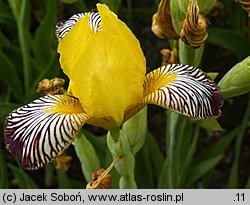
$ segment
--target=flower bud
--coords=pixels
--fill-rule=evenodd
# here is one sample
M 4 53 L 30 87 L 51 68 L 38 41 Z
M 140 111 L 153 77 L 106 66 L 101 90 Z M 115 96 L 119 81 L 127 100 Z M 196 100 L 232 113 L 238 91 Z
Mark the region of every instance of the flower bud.
M 207 38 L 208 35 L 207 30 L 207 22 L 206 17 L 199 13 L 199 7 L 197 3 L 197 0 L 190 0 L 186 16 L 182 24 L 181 37 L 182 41 L 186 44 L 190 45 L 194 47 L 198 47 L 202 44 L 204 43 Z
M 226 73 L 224 77 L 220 80 L 219 84 L 218 84 L 221 90 L 222 95 L 224 98 L 228 98 L 237 96 L 241 95 L 250 91 L 250 56 L 248 57 L 239 63 L 237 64 Z
M 173 50 L 166 49 L 162 49 L 160 52 L 162 56 L 162 61 L 161 65 L 164 66 L 168 64 L 176 64 L 180 63 L 179 59 L 178 50 L 178 44 L 176 40 L 174 46 Z
M 151 28 L 154 34 L 158 37 L 162 39 L 168 38 L 169 39 L 178 39 L 179 37 L 179 36 L 175 31 L 172 22 L 170 11 L 169 0 L 161 0 L 157 12 L 153 15 L 152 20 L 152 26 Z
M 105 169 L 102 168 L 96 172 L 95 171 L 92 175 L 92 180 L 87 184 L 86 188 L 89 189 L 109 189 L 111 188 L 112 176 L 112 175 L 107 173 L 106 175 Z
M 37 90 L 37 92 L 41 94 L 43 96 L 49 94 L 53 95 L 58 94 L 62 94 L 66 91 L 65 90 L 63 87 L 65 80 L 61 78 L 54 78 L 50 80 L 48 79 L 44 79 L 40 82 L 39 83 Z

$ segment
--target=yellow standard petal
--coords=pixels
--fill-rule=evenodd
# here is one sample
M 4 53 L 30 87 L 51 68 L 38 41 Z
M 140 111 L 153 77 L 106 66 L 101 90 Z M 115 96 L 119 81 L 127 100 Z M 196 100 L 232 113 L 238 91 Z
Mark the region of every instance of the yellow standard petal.
M 70 92 L 79 99 L 84 110 L 93 118 L 102 118 L 109 122 L 109 127 L 120 125 L 123 120 L 125 111 L 130 105 L 135 104 L 143 97 L 143 82 L 146 69 L 146 65 L 144 57 L 138 41 L 129 29 L 123 22 L 119 20 L 115 14 L 111 12 L 107 6 L 101 4 L 97 4 L 98 13 L 94 13 L 94 15 L 99 16 L 101 20 L 98 26 L 95 25 L 99 18 L 93 19 L 93 12 L 86 15 L 78 21 L 59 43 L 58 51 L 61 55 L 60 60 L 61 66 L 70 79 Z

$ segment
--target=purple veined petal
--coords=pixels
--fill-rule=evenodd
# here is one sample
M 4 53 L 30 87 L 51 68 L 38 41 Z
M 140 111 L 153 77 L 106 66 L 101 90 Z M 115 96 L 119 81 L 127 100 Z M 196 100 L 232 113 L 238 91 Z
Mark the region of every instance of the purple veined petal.
M 192 66 L 179 64 L 168 64 L 170 65 L 163 66 L 149 73 L 145 76 L 144 85 L 144 96 L 143 103 L 148 104 L 154 104 L 198 120 L 214 118 L 220 116 L 220 108 L 223 104 L 223 100 L 218 87 L 215 83 L 206 73 L 199 69 Z
M 48 95 L 37 99 L 30 103 L 13 111 L 6 119 L 4 132 L 6 147 L 9 151 L 20 159 L 22 164 L 25 169 L 37 169 L 43 167 L 60 154 L 71 144 L 79 130 L 89 117 L 84 112 L 78 100 L 72 97 L 64 95 Z

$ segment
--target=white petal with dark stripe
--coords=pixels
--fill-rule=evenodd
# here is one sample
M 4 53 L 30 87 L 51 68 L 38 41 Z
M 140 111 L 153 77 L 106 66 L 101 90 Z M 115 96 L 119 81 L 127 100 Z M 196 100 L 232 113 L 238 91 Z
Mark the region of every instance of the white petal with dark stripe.
M 88 14 L 90 15 L 89 20 L 89 25 L 92 30 L 96 33 L 101 30 L 101 19 L 100 14 L 96 11 L 90 11 L 92 12 L 85 13 L 81 13 L 75 14 L 66 21 L 63 20 L 61 21 L 57 24 L 55 32 L 58 39 L 58 40 L 62 40 L 67 33 L 72 29 L 79 19 L 83 18 Z
M 196 119 L 207 119 L 220 116 L 220 107 L 222 106 L 223 102 L 220 92 L 217 86 L 211 78 L 205 73 L 199 69 L 192 66 L 185 65 L 179 64 L 171 64 L 161 67 L 149 73 L 145 76 L 144 85 L 144 96 L 143 103 L 155 104 L 168 109 L 190 117 Z
M 37 169 L 44 166 L 61 153 L 71 144 L 79 130 L 89 117 L 84 112 L 78 100 L 72 97 L 63 95 L 49 95 L 40 98 L 10 113 L 5 122 L 5 131 L 4 131 L 6 146 L 9 151 L 19 157 L 24 168 L 29 169 Z

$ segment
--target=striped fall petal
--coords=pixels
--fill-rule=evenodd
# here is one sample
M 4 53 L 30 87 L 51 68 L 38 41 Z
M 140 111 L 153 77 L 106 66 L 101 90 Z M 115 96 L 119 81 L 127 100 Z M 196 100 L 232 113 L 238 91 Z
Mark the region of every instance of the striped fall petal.
M 25 169 L 37 169 L 44 166 L 61 153 L 72 143 L 78 131 L 89 118 L 84 112 L 78 100 L 72 97 L 64 95 L 49 95 L 40 98 L 10 113 L 5 122 L 5 130 L 4 134 L 5 136 L 6 148 L 12 153 L 20 158 L 22 165 Z
M 145 76 L 144 87 L 144 96 L 143 103 L 148 104 L 154 104 L 170 110 L 187 116 L 197 120 L 208 119 L 220 116 L 220 107 L 222 106 L 223 102 L 220 92 L 217 86 L 211 78 L 205 73 L 199 69 L 192 66 L 185 65 L 179 64 L 171 64 L 161 67 L 149 73 Z

